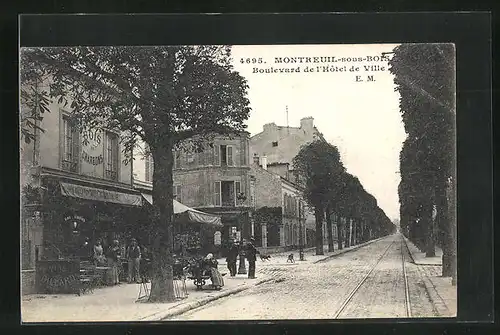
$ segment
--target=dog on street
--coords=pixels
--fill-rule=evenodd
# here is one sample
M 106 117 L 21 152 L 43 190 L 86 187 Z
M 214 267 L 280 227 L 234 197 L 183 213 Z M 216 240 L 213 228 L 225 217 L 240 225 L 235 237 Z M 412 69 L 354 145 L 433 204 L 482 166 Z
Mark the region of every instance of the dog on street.
M 269 261 L 271 257 L 270 255 L 262 255 L 264 254 L 260 255 L 260 259 L 263 261 Z

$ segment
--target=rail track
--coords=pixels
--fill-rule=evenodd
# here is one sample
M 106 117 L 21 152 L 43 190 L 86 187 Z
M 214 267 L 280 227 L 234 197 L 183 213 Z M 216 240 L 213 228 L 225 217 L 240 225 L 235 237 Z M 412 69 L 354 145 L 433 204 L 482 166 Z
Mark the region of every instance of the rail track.
M 363 277 L 345 299 L 340 307 L 334 315 L 334 319 L 338 319 L 346 309 L 347 306 L 349 305 L 360 289 L 380 263 L 384 258 L 390 249 L 390 248 L 397 242 L 393 240 L 389 245 L 371 268 L 369 272 Z M 405 243 L 402 237 L 401 239 L 401 245 L 400 252 L 401 250 L 402 270 L 403 274 L 404 286 L 405 307 L 406 317 L 412 317 L 409 288 L 405 260 Z

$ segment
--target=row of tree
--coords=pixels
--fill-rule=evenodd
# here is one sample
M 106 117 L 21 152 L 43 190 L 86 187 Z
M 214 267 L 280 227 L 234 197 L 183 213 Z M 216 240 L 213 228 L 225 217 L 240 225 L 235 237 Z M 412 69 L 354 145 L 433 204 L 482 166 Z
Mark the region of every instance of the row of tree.
M 420 249 L 429 257 L 434 256 L 436 242 L 443 250 L 443 276 L 452 276 L 452 264 L 454 257 L 454 221 L 449 209 L 450 202 L 454 202 L 455 172 L 455 72 L 454 44 L 404 44 L 395 48 L 390 64 L 390 70 L 394 77 L 396 89 L 400 94 L 400 109 L 407 136 L 400 154 L 400 166 L 401 180 L 399 188 L 401 231 Z
M 328 252 L 334 251 L 334 239 L 332 233 L 332 217 L 336 219 L 338 248 L 343 249 L 343 241 L 348 245 L 352 244 L 350 234 L 341 234 L 346 231 L 345 222 L 352 222 L 357 229 L 361 241 L 386 235 L 394 231 L 394 225 L 384 212 L 377 204 L 377 200 L 364 189 L 358 178 L 348 173 L 342 163 L 338 148 L 324 140 L 316 140 L 302 147 L 293 161 L 293 167 L 299 181 L 304 187 L 304 197 L 309 206 L 314 208 L 316 224 L 316 254 L 320 255 L 324 254 L 323 245 L 323 223 L 326 219 L 327 228 Z

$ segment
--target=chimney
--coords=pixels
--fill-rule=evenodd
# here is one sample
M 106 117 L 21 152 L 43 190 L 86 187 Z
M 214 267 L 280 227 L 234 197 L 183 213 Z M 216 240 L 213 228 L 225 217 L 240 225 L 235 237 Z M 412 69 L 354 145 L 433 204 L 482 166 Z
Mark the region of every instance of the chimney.
M 254 153 L 253 160 L 253 161 L 255 165 L 259 165 L 259 157 L 257 153 Z
M 263 155 L 261 159 L 262 163 L 262 168 L 265 170 L 267 170 L 267 156 L 264 155 L 264 157 Z
M 306 131 L 312 131 L 314 127 L 314 118 L 312 117 L 305 117 L 300 120 L 300 124 L 301 124 L 300 128 Z
M 277 125 L 273 122 L 274 123 L 268 123 L 263 125 L 263 131 L 266 132 L 272 132 L 276 130 L 277 129 Z

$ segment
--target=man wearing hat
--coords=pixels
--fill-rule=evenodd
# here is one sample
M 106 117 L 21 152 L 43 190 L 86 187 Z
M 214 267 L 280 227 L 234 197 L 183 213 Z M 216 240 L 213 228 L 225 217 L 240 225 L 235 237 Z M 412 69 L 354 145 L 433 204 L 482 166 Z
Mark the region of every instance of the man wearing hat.
M 131 243 L 127 249 L 126 255 L 128 262 L 128 282 L 131 283 L 135 281 L 136 283 L 140 283 L 140 272 L 139 270 L 141 255 L 140 247 L 139 247 L 135 238 L 131 238 Z
M 254 246 L 255 241 L 253 237 L 251 237 L 249 242 L 246 247 L 246 256 L 249 263 L 249 267 L 248 276 L 249 279 L 255 279 L 255 271 L 256 255 L 261 253 Z

